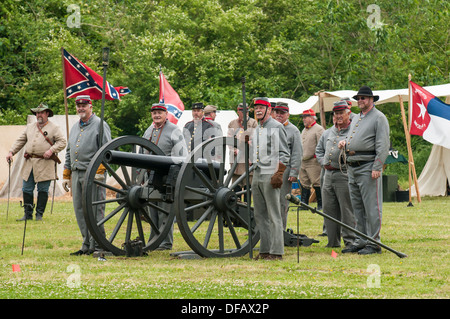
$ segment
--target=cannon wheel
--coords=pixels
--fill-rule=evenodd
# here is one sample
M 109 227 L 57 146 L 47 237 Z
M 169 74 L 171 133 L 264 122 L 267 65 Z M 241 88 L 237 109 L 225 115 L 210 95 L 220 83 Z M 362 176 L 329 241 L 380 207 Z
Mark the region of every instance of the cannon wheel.
M 248 214 L 244 218 L 237 211 L 248 211 L 247 202 L 237 200 L 245 191 L 235 192 L 234 188 L 239 181 L 232 183 L 232 176 L 236 169 L 237 160 L 232 164 L 229 170 L 225 172 L 226 157 L 231 148 L 237 148 L 237 139 L 229 137 L 218 137 L 207 141 L 197 147 L 187 158 L 180 170 L 177 180 L 175 192 L 175 198 L 181 199 L 176 203 L 176 218 L 179 229 L 183 237 L 191 249 L 201 257 L 238 257 L 243 256 L 249 252 L 259 240 L 259 233 L 255 229 L 254 223 L 252 223 L 252 235 L 251 248 L 248 239 Z M 209 174 L 196 167 L 195 161 L 200 158 L 204 158 L 208 164 Z M 188 221 L 189 212 L 200 208 L 202 209 L 202 216 L 195 221 Z M 182 199 L 192 198 L 192 194 L 202 195 L 202 199 L 195 202 L 189 202 Z M 219 168 L 214 170 L 212 150 L 215 149 L 216 160 L 220 163 Z M 197 185 L 193 185 L 193 179 L 202 181 Z M 245 185 L 245 172 L 241 177 Z M 239 223 L 242 227 L 234 227 Z M 251 208 L 251 215 L 254 209 Z M 244 154 L 243 150 L 239 154 Z
M 164 155 L 160 148 L 146 139 L 135 136 L 121 136 L 102 146 L 91 161 L 87 169 L 83 189 L 83 203 L 84 215 L 90 234 L 103 249 L 117 255 L 124 255 L 128 252 L 123 244 L 131 242 L 138 237 L 143 243 L 142 251 L 155 250 L 167 235 L 173 223 L 175 213 L 172 207 L 169 212 L 157 207 L 158 202 L 146 200 L 139 198 L 139 190 L 144 182 L 144 171 L 134 167 L 120 165 L 121 174 L 115 169 L 104 161 L 104 155 L 107 151 L 116 150 L 136 153 L 143 152 L 158 155 Z M 167 215 L 167 220 L 159 227 L 150 217 L 150 207 L 153 207 Z M 110 177 L 107 182 L 95 180 L 95 176 L 100 164 L 104 165 Z M 94 190 L 98 187 L 109 195 L 103 200 L 96 200 Z M 97 210 L 104 206 L 104 212 L 97 218 Z

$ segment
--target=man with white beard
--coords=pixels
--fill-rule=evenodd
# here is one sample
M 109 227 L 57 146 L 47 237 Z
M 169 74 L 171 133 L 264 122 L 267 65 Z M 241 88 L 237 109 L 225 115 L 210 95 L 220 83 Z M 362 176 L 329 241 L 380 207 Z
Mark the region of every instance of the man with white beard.
M 56 179 L 56 164 L 61 162 L 56 155 L 66 147 L 66 140 L 59 127 L 47 119 L 53 116 L 53 111 L 46 105 L 42 103 L 36 108 L 32 108 L 31 111 L 36 117 L 37 123 L 28 124 L 25 130 L 12 146 L 6 158 L 7 162 L 11 163 L 13 156 L 25 146 L 25 151 L 24 156 L 26 160 L 22 168 L 23 187 L 24 215 L 19 221 L 32 219 L 34 207 L 34 191 L 36 184 L 38 192 L 36 207 L 36 220 L 41 220 L 48 200 L 48 192 L 51 181 Z
M 254 214 L 256 226 L 260 233 L 260 243 L 259 254 L 255 259 L 278 260 L 282 259 L 284 252 L 284 240 L 282 216 L 280 204 L 280 189 L 282 185 L 284 172 L 289 161 L 289 157 L 286 132 L 281 124 L 271 117 L 271 105 L 268 98 L 264 97 L 254 98 L 254 104 L 255 116 L 259 124 L 254 131 L 252 139 L 252 162 L 256 166 L 252 181 L 252 191 L 254 206 Z

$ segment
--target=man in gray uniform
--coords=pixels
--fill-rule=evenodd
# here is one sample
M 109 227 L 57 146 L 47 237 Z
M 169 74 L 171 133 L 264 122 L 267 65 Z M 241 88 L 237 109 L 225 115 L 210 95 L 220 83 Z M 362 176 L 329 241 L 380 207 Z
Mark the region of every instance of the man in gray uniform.
M 151 113 L 153 122 L 144 133 L 143 138 L 149 139 L 153 143 L 157 145 L 163 152 L 166 156 L 181 157 L 186 157 L 187 153 L 187 150 L 181 130 L 174 124 L 167 120 L 167 108 L 165 104 L 162 103 L 152 104 Z M 158 228 L 165 222 L 166 214 L 160 210 L 150 207 L 150 217 Z M 167 236 L 156 250 L 168 250 L 172 249 L 173 243 L 173 224 Z M 171 203 L 165 202 L 155 203 L 165 211 L 170 211 L 171 207 Z M 153 233 L 150 236 L 151 239 L 154 235 Z
M 316 149 L 316 156 L 318 161 L 324 169 L 322 187 L 323 212 L 351 227 L 356 227 L 353 211 L 350 198 L 347 175 L 340 160 L 341 151 L 338 147 L 338 142 L 346 138 L 349 128 L 350 122 L 350 109 L 345 101 L 342 100 L 335 103 L 333 109 L 333 116 L 335 125 L 326 130 L 322 135 Z M 324 218 L 328 239 L 327 247 L 340 247 L 341 239 L 341 227 L 337 224 Z M 342 227 L 342 237 L 346 248 L 352 247 L 355 237 L 354 233 Z
M 283 226 L 280 202 L 280 189 L 282 185 L 283 174 L 289 161 L 289 157 L 286 133 L 282 125 L 271 117 L 271 106 L 268 98 L 262 97 L 254 99 L 255 116 L 259 123 L 254 132 L 252 140 L 252 162 L 256 166 L 252 181 L 252 191 L 256 226 L 260 233 L 260 243 L 259 254 L 256 259 L 280 260 L 284 252 L 284 243 Z
M 362 86 L 358 92 L 353 98 L 358 101 L 358 106 L 361 112 L 353 118 L 347 138 L 339 143 L 339 148 L 345 148 L 347 159 L 350 196 L 357 224 L 356 229 L 376 240 L 380 241 L 380 234 L 382 218 L 382 172 L 383 164 L 388 156 L 389 146 L 389 124 L 385 115 L 374 107 L 374 103 L 380 98 L 373 95 L 372 90 L 366 86 Z M 366 254 L 381 253 L 380 247 L 357 236 L 354 245 L 342 252 L 358 252 L 358 254 Z
M 293 182 L 297 181 L 301 164 L 301 160 L 303 155 L 303 150 L 301 142 L 301 133 L 297 127 L 289 121 L 289 107 L 287 103 L 283 102 L 277 102 L 273 110 L 274 115 L 276 120 L 283 125 L 287 135 L 287 139 L 289 155 L 289 161 L 286 167 L 286 169 L 283 175 L 283 183 L 280 192 L 280 202 L 283 221 L 283 229 L 286 229 L 289 204 L 285 196 L 291 193 L 292 183 Z
M 213 125 L 216 130 L 215 136 L 223 136 L 223 132 L 221 126 L 218 122 L 215 121 L 215 119 L 217 115 L 217 106 L 211 105 L 207 105 L 204 109 L 204 113 L 205 119 Z
M 82 237 L 82 244 L 81 249 L 71 254 L 72 255 L 92 254 L 96 248 L 96 242 L 89 233 L 84 216 L 82 204 L 82 193 L 86 170 L 91 160 L 102 145 L 106 144 L 111 138 L 110 128 L 106 122 L 103 122 L 103 135 L 101 143 L 99 140 L 100 127 L 101 119 L 93 113 L 93 108 L 91 99 L 89 95 L 85 95 L 76 97 L 76 111 L 80 118 L 79 122 L 73 125 L 70 131 L 66 152 L 63 176 L 63 186 L 68 192 L 68 188 L 72 188 L 73 205 L 77 221 Z M 104 200 L 106 197 L 106 189 L 103 187 L 97 187 L 96 200 Z M 100 180 L 104 180 L 106 170 L 102 164 L 97 171 L 95 179 Z M 104 205 L 98 205 L 97 216 L 97 220 L 101 220 L 104 216 Z
M 202 102 L 198 102 L 193 104 L 192 109 L 192 114 L 193 120 L 186 123 L 183 129 L 183 133 L 187 148 L 189 152 L 193 151 L 195 147 L 199 146 L 205 141 L 216 136 L 216 130 L 210 122 L 205 119 L 204 114 L 204 106 Z

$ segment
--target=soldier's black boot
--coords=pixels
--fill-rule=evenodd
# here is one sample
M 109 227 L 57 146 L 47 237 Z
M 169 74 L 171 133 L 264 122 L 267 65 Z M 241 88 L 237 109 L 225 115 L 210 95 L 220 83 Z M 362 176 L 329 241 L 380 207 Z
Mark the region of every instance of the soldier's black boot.
M 46 206 L 48 199 L 48 192 L 41 192 L 43 191 L 39 192 L 38 193 L 36 208 L 36 220 L 38 221 L 42 220 L 42 217 L 45 211 Z
M 305 187 L 301 186 L 301 201 L 306 204 L 309 204 L 309 200 L 311 193 L 310 189 Z M 307 208 L 305 208 L 302 206 L 301 205 L 300 210 L 307 210 Z
M 317 203 L 317 209 L 321 211 L 322 211 L 322 205 L 321 188 L 319 187 L 314 187 L 316 195 Z
M 32 219 L 34 204 L 34 198 L 33 193 L 29 193 L 23 192 L 23 199 L 24 215 L 21 219 L 17 219 L 17 221 L 24 221 L 25 219 L 30 220 Z

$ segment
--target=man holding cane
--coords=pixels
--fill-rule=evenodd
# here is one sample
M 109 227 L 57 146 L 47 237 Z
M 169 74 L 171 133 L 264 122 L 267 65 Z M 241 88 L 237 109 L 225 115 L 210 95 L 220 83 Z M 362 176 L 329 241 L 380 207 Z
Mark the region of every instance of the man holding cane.
M 56 154 L 64 149 L 66 145 L 66 141 L 59 127 L 47 119 L 53 116 L 53 111 L 46 105 L 42 103 L 36 108 L 32 108 L 31 111 L 36 117 L 37 123 L 28 124 L 25 130 L 12 146 L 6 158 L 9 164 L 15 154 L 25 147 L 25 163 L 22 168 L 23 187 L 24 215 L 19 221 L 29 220 L 32 219 L 34 204 L 34 190 L 37 184 L 37 189 L 38 193 L 36 207 L 36 220 L 42 220 L 48 199 L 48 192 L 51 181 L 56 179 L 56 166 L 60 161 Z

